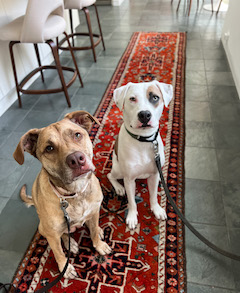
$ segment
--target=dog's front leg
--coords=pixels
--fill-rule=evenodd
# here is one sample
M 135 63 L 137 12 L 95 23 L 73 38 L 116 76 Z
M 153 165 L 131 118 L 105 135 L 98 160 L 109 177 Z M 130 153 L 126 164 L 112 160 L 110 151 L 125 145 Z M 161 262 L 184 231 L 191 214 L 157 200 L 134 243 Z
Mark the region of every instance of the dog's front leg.
M 134 179 L 124 178 L 124 184 L 128 200 L 128 212 L 126 220 L 126 223 L 130 229 L 135 229 L 138 223 L 137 215 L 138 215 L 137 209 L 137 205 L 135 199 L 135 195 L 136 183 Z
M 65 232 L 62 236 L 62 240 L 64 245 L 67 250 L 71 249 L 70 250 L 70 252 L 74 254 L 78 254 L 79 250 L 78 244 L 71 236 L 70 239 L 70 249 L 69 246 L 69 235 L 66 233 Z
M 62 271 L 63 270 L 67 260 L 67 258 L 66 258 L 61 245 L 61 239 L 59 235 L 57 234 L 54 235 L 54 232 L 52 232 L 51 235 L 46 236 L 48 242 L 53 252 L 60 271 Z M 68 267 L 64 275 L 64 278 L 71 279 L 73 279 L 77 277 L 78 276 L 76 271 L 72 264 L 68 264 Z
M 152 175 L 147 179 L 149 192 L 150 198 L 150 207 L 154 214 L 157 219 L 166 220 L 167 218 L 166 212 L 165 211 L 158 203 L 157 192 L 158 190 L 159 178 L 160 180 L 159 175 L 157 172 L 156 174 Z
M 112 250 L 107 243 L 101 240 L 102 239 L 104 238 L 103 231 L 99 226 L 99 212 L 96 212 L 90 219 L 86 221 L 86 225 L 88 226 L 90 233 L 91 238 L 93 243 L 93 247 L 98 251 L 100 255 L 104 255 L 109 254 L 113 251 Z

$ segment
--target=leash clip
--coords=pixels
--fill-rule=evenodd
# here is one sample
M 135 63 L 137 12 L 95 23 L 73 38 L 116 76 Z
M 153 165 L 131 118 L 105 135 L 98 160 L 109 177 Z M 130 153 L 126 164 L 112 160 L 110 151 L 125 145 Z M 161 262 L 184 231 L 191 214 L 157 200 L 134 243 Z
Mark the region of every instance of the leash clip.
M 159 157 L 158 148 L 158 143 L 156 139 L 153 141 L 153 146 L 154 152 L 155 160 Z
M 64 214 L 64 216 L 69 222 L 70 220 L 69 216 L 66 210 L 69 205 L 69 202 L 68 204 L 67 200 L 60 198 L 60 202 L 61 208 Z

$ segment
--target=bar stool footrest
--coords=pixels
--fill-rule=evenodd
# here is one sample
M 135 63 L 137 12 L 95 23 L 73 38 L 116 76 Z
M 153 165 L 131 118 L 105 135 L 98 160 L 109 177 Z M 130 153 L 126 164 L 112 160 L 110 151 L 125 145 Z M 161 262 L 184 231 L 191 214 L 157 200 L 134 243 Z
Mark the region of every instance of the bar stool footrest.
M 53 65 L 46 65 L 38 67 L 37 68 L 33 70 L 19 83 L 18 88 L 19 91 L 24 94 L 43 94 L 50 93 L 48 94 L 61 92 L 63 91 L 63 87 L 59 88 L 47 89 L 39 90 L 23 89 L 24 86 L 34 75 L 43 70 L 52 69 L 57 70 L 57 67 Z M 62 70 L 65 71 L 69 71 L 74 73 L 72 77 L 68 83 L 66 83 L 66 86 L 67 88 L 71 86 L 75 80 L 77 76 L 77 74 L 76 70 L 70 67 L 62 66 Z

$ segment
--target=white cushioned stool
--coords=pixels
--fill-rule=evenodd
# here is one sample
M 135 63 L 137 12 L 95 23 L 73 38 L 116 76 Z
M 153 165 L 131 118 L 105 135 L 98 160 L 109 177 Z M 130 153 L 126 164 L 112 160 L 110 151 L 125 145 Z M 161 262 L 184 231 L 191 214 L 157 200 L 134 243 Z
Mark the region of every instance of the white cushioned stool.
M 18 98 L 20 108 L 22 105 L 20 93 L 27 94 L 46 94 L 64 92 L 69 108 L 71 104 L 67 89 L 75 80 L 77 75 L 82 86 L 83 84 L 68 36 L 65 31 L 66 23 L 63 15 L 64 9 L 63 4 L 63 0 L 29 0 L 28 3 L 25 15 L 18 18 L 0 28 L 0 39 L 6 41 L 10 41 L 9 46 L 10 54 L 14 76 Z M 33 43 L 34 45 L 39 67 L 30 72 L 20 83 L 18 81 L 16 68 L 13 51 L 13 45 L 21 43 Z M 41 72 L 42 81 L 44 82 L 43 69 L 56 69 L 58 73 L 62 87 L 53 89 L 41 89 L 37 90 L 23 89 L 24 86 L 36 73 Z M 60 34 L 64 34 L 67 41 L 71 53 L 75 68 L 61 66 L 59 58 L 58 49 L 57 45 L 53 42 L 52 38 L 57 38 Z M 54 59 L 56 65 L 46 65 L 42 67 L 37 44 L 40 43 L 45 43 L 50 46 Z M 74 72 L 70 81 L 66 84 L 63 73 L 63 70 Z
M 102 41 L 103 48 L 105 51 L 105 46 L 102 31 L 96 4 L 95 5 L 96 0 L 64 0 L 64 5 L 65 9 L 69 9 L 69 13 L 71 30 L 71 34 L 68 34 L 69 38 L 72 38 L 72 46 L 73 50 L 87 50 L 92 49 L 93 56 L 95 63 L 96 61 L 96 56 L 95 47 Z M 76 9 L 81 10 L 83 11 L 86 17 L 86 20 L 88 28 L 88 33 L 86 32 L 74 32 L 73 27 L 72 9 Z M 99 29 L 99 34 L 92 33 L 92 29 L 89 11 L 88 7 L 90 6 L 94 6 Z M 90 40 L 90 46 L 74 46 L 74 37 L 76 36 L 89 36 Z M 65 47 L 61 47 L 61 46 L 65 40 L 63 40 L 59 43 L 59 47 L 63 50 L 69 49 Z M 93 39 L 96 38 L 95 40 Z

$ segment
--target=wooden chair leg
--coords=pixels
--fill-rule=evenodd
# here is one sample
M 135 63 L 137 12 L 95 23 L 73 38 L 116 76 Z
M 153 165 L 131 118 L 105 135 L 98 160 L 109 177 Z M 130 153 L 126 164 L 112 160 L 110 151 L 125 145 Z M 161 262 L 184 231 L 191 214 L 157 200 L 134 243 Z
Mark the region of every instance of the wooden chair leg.
M 96 4 L 94 2 L 93 6 L 94 4 L 97 19 L 98 23 L 99 30 L 102 42 L 103 48 L 105 51 L 105 47 L 102 31 L 100 21 L 98 12 Z
M 69 38 L 66 32 L 64 32 L 64 34 L 66 38 L 70 52 L 71 52 L 72 57 L 76 70 L 78 77 L 82 87 L 84 86 L 83 83 L 78 67 L 74 54 L 72 47 L 70 43 Z
M 214 10 L 213 5 L 213 0 L 211 0 L 212 12 L 213 14 Z
M 69 9 L 69 17 L 70 21 L 71 33 L 72 35 L 74 34 L 73 26 L 73 22 L 72 11 L 73 10 Z M 74 36 L 73 36 L 72 37 L 72 45 L 74 48 Z
M 20 95 L 19 86 L 18 82 L 16 69 L 14 57 L 13 50 L 13 45 L 17 43 L 20 43 L 18 42 L 11 41 L 9 44 L 9 47 L 11 60 L 13 71 L 15 82 L 17 94 L 18 97 L 19 107 L 22 108 L 21 96 Z
M 91 44 L 92 51 L 93 53 L 94 60 L 96 63 L 96 55 L 95 51 L 94 42 L 92 30 L 91 25 L 90 17 L 88 8 L 84 7 L 83 10 L 85 14 L 88 27 L 90 40 Z
M 39 54 L 38 45 L 37 44 L 34 44 L 34 48 L 35 48 L 36 55 L 38 62 L 39 67 L 43 66 L 41 64 L 40 56 Z M 43 70 L 39 71 L 41 72 L 41 77 L 43 83 L 44 81 L 44 79 Z
M 68 106 L 71 107 L 71 104 L 69 96 L 67 89 L 66 83 L 65 82 L 63 73 L 59 58 L 58 49 L 57 45 L 51 40 L 49 40 L 46 42 L 50 47 L 55 61 L 57 72 L 58 70 L 59 77 L 64 91 Z

